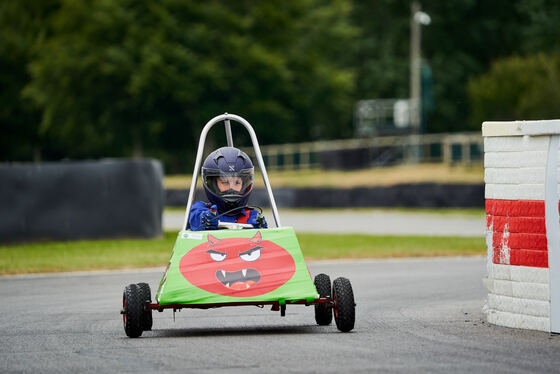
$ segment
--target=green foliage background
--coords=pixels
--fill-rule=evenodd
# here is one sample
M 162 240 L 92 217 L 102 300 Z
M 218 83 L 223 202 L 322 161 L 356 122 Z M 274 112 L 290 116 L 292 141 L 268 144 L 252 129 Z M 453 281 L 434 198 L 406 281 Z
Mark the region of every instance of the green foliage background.
M 525 57 L 516 56 L 496 61 L 489 72 L 477 78 L 470 81 L 468 87 L 473 107 L 472 117 L 479 122 L 486 120 L 496 120 L 507 119 L 513 114 L 514 118 L 527 119 L 547 119 L 560 117 L 560 55 L 551 55 L 538 54 Z
M 253 1 L 135 0 L 0 0 L 0 97 L 3 104 L 0 110 L 0 161 L 53 160 L 146 155 L 163 159 L 168 171 L 184 172 L 201 128 L 207 120 L 224 111 L 243 115 L 255 126 L 262 144 L 353 137 L 352 110 L 358 99 L 408 97 L 409 80 L 410 0 L 286 0 Z M 560 31 L 560 3 L 553 0 L 457 0 L 451 1 L 425 0 L 421 7 L 431 16 L 432 24 L 423 28 L 423 57 L 432 69 L 435 107 L 428 119 L 427 132 L 479 130 L 482 119 L 558 118 Z

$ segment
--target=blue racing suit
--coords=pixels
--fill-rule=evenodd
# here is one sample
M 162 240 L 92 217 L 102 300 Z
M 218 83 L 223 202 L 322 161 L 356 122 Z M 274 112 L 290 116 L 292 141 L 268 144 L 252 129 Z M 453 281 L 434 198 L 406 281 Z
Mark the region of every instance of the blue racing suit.
M 242 209 L 239 214 L 233 216 L 223 215 L 216 219 L 215 220 L 211 218 L 213 216 L 211 204 L 199 200 L 192 205 L 189 215 L 189 229 L 192 231 L 202 231 L 208 229 L 218 229 L 217 226 L 218 221 L 227 222 L 246 223 L 251 224 L 256 228 L 267 228 L 266 220 L 262 216 L 262 224 L 260 227 L 257 218 L 259 211 L 255 209 Z M 208 224 L 205 222 L 210 221 Z

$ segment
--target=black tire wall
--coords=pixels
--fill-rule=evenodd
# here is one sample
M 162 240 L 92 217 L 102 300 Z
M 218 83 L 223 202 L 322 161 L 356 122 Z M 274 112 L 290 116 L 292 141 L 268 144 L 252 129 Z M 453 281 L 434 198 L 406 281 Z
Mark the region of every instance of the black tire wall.
M 163 168 L 159 161 L 149 159 L 135 160 L 110 159 L 101 161 L 81 162 L 66 162 L 12 165 L 0 165 L 0 242 L 15 242 L 45 239 L 68 240 L 92 238 L 129 237 L 155 237 L 162 234 L 162 211 L 164 203 Z
M 417 184 L 405 184 L 390 186 L 380 186 L 349 188 L 276 188 L 272 187 L 276 203 L 281 208 L 298 208 L 302 207 L 315 208 L 385 207 L 465 207 L 484 208 L 484 184 L 455 184 L 419 183 Z M 188 190 L 166 190 L 166 206 L 186 206 Z M 269 207 L 268 194 L 264 188 L 254 188 L 248 204 L 263 207 Z M 203 191 L 200 189 L 195 192 L 195 201 L 200 200 L 208 201 Z

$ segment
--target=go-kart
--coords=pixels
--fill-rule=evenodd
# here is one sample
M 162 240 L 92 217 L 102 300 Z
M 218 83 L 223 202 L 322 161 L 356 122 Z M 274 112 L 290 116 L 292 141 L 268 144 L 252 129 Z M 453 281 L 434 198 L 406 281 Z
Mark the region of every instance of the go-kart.
M 138 337 L 152 328 L 152 311 L 162 312 L 166 309 L 179 310 L 183 308 L 210 308 L 247 305 L 259 306 L 270 305 L 273 311 L 279 311 L 284 317 L 287 305 L 301 304 L 307 306 L 314 305 L 317 325 L 328 325 L 332 323 L 333 313 L 337 328 L 343 332 L 352 331 L 355 321 L 355 305 L 352 287 L 348 279 L 340 277 L 331 282 L 327 274 L 318 274 L 313 280 L 305 262 L 293 228 L 281 226 L 278 212 L 256 136 L 252 126 L 242 117 L 226 113 L 210 120 L 202 130 L 185 214 L 183 229 L 179 233 L 168 265 L 161 280 L 152 303 L 150 287 L 147 283 L 130 284 L 124 288 L 122 314 L 125 333 L 131 338 Z M 189 228 L 188 218 L 193 201 L 207 134 L 215 124 L 224 121 L 228 146 L 233 146 L 231 127 L 232 120 L 244 125 L 251 138 L 255 154 L 268 195 L 276 227 L 255 229 L 251 224 L 219 222 L 217 230 L 193 231 Z

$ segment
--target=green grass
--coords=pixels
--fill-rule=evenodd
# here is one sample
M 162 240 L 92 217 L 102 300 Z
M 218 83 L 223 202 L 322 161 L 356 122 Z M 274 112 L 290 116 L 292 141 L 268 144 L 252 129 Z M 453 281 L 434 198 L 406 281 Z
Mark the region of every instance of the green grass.
M 459 256 L 482 255 L 486 253 L 485 238 L 455 237 L 402 236 L 342 235 L 302 234 L 298 234 L 299 241 L 306 259 L 374 258 L 411 257 L 446 256 Z
M 82 270 L 135 268 L 164 265 L 168 262 L 177 233 L 168 231 L 162 238 L 154 239 L 91 240 L 59 242 L 46 242 L 12 245 L 0 245 L 0 274 L 36 273 L 41 272 L 58 272 Z
M 96 240 L 65 242 L 51 242 L 0 246 L 0 275 L 12 274 L 107 269 L 117 269 L 165 266 L 169 259 L 177 233 L 173 232 L 166 232 L 163 238 L 147 239 Z M 298 234 L 299 241 L 306 259 L 371 258 L 446 256 L 473 255 L 482 255 L 486 253 L 484 238 L 442 237 L 401 236 L 338 235 L 310 234 Z

